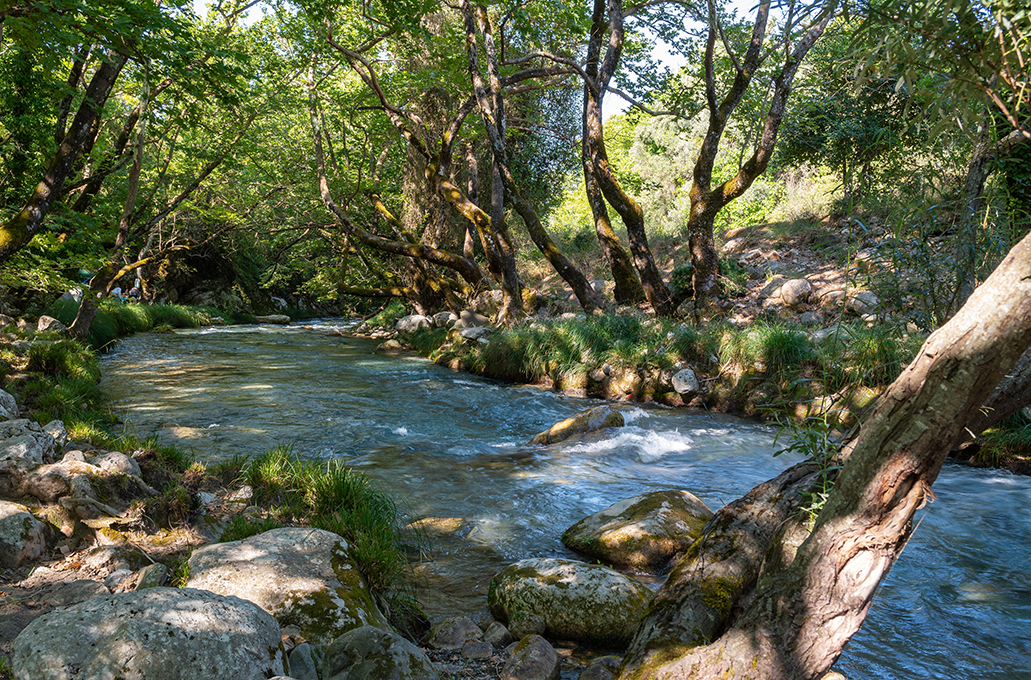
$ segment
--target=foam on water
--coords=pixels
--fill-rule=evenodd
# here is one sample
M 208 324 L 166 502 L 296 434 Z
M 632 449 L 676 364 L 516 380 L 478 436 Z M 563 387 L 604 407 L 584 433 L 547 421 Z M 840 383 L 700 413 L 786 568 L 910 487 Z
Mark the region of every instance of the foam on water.
M 661 432 L 647 430 L 634 426 L 628 426 L 617 430 L 614 436 L 602 440 L 579 443 L 569 447 L 563 447 L 563 451 L 570 453 L 590 453 L 631 449 L 635 451 L 639 460 L 644 463 L 654 462 L 672 453 L 679 453 L 691 450 L 694 441 L 691 437 L 677 430 Z

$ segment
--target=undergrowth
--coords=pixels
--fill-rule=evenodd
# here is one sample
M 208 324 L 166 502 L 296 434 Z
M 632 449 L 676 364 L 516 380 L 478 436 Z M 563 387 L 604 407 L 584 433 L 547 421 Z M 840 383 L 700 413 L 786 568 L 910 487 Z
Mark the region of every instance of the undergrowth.
M 211 324 L 213 319 L 222 316 L 216 310 L 208 308 L 195 308 L 176 305 L 152 305 L 106 299 L 99 306 L 96 318 L 92 322 L 88 336 L 88 344 L 95 349 L 102 349 L 107 347 L 118 338 L 157 328 L 190 328 Z M 79 303 L 68 299 L 58 299 L 45 312 L 56 318 L 68 327 L 75 319 Z

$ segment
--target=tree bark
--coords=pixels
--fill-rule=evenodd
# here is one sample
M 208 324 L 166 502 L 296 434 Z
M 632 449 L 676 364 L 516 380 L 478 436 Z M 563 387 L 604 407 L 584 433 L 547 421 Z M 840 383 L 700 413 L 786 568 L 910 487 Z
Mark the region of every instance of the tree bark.
M 817 678 L 831 666 L 862 623 L 875 591 L 909 540 L 916 512 L 934 497 L 930 490 L 948 453 L 964 435 L 964 427 L 1031 345 L 1031 234 L 1018 244 L 953 319 L 929 337 L 915 359 L 885 393 L 844 453 L 845 463 L 813 530 L 793 555 L 786 551 L 765 562 L 752 599 L 716 642 L 688 649 L 681 646 L 623 674 L 621 678 L 762 678 L 778 680 Z
M 112 51 L 105 56 L 87 88 L 82 102 L 43 179 L 35 189 L 26 204 L 19 213 L 0 226 L 0 266 L 32 239 L 42 225 L 54 202 L 62 196 L 64 186 L 73 173 L 76 161 L 103 109 L 104 105 L 127 58 L 119 53 Z
M 627 229 L 627 238 L 644 297 L 658 316 L 672 316 L 680 302 L 674 299 L 655 262 L 644 228 L 644 212 L 634 198 L 624 190 L 609 164 L 601 118 L 601 101 L 623 54 L 624 28 L 622 0 L 612 0 L 608 4 L 608 44 L 603 62 L 597 69 L 594 86 L 598 104 L 592 107 L 587 100 L 592 85 L 589 81 L 585 88 L 584 127 L 585 160 L 584 165 L 585 179 L 588 173 L 595 179 L 605 199 L 619 215 Z M 591 34 L 592 43 L 597 40 L 599 51 L 601 37 L 605 32 L 601 0 L 595 0 Z M 592 67 L 590 51 L 588 57 L 588 68 Z

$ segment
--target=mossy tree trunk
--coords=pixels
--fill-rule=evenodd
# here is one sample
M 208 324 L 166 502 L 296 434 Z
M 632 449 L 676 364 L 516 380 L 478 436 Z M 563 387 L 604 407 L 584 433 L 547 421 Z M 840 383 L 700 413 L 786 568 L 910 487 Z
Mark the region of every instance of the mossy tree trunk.
M 465 27 L 468 68 L 477 104 L 491 147 L 495 167 L 500 175 L 506 200 L 521 218 L 533 242 L 572 291 L 585 311 L 590 313 L 602 307 L 603 301 L 577 266 L 562 254 L 542 224 L 536 211 L 521 193 L 510 170 L 505 142 L 505 116 L 502 83 L 492 32 L 485 7 L 464 0 L 459 4 Z M 477 23 L 484 38 L 484 49 L 486 54 L 489 88 L 480 74 L 478 51 Z
M 746 599 L 735 600 L 727 582 L 711 582 L 698 595 L 702 603 L 731 615 L 714 629 L 715 641 L 651 637 L 628 662 L 620 678 L 756 678 L 792 680 L 815 678 L 826 672 L 861 625 L 876 590 L 911 537 L 915 513 L 934 498 L 931 488 L 949 451 L 963 438 L 966 426 L 1031 345 L 1031 235 L 1018 244 L 950 322 L 930 336 L 914 360 L 884 394 L 857 434 L 841 454 L 845 461 L 835 485 L 811 532 L 799 531 L 799 522 L 784 522 L 759 571 L 754 590 Z M 782 521 L 783 515 L 740 504 L 738 517 L 766 523 Z M 739 537 L 763 545 L 763 535 L 747 532 Z M 716 543 L 718 534 L 701 540 Z

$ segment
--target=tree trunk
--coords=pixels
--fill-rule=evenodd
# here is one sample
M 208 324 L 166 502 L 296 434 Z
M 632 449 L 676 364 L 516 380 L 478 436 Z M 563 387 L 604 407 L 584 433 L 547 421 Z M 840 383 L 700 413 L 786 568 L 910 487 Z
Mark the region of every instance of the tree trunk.
M 763 47 L 766 37 L 771 1 L 763 0 L 757 6 L 751 41 L 742 59 L 735 58 L 736 75 L 725 96 L 718 101 L 715 68 L 717 40 L 720 28 L 714 5 L 710 2 L 710 15 L 704 62 L 706 97 L 709 113 L 709 123 L 693 172 L 693 181 L 690 193 L 691 207 L 688 228 L 692 256 L 694 292 L 697 313 L 701 314 L 715 303 L 718 293 L 718 258 L 714 241 L 715 217 L 721 209 L 743 194 L 765 170 L 772 156 L 794 78 L 800 64 L 836 14 L 838 0 L 826 0 L 822 6 L 814 5 L 804 9 L 816 13 L 812 22 L 805 27 L 794 46 L 784 45 L 784 61 L 774 79 L 774 89 L 759 141 L 748 160 L 743 163 L 734 177 L 713 188 L 712 178 L 720 143 L 731 117 L 743 98 L 763 58 Z
M 543 227 L 535 210 L 522 196 L 508 165 L 504 136 L 504 109 L 499 105 L 501 101 L 500 80 L 496 55 L 492 52 L 493 41 L 489 34 L 489 25 L 486 15 L 486 9 L 479 5 L 475 10 L 485 34 L 485 43 L 490 80 L 494 85 L 491 93 L 485 85 L 479 70 L 476 34 L 476 22 L 473 7 L 468 0 L 462 0 L 460 7 L 465 26 L 468 68 L 484 125 L 490 143 L 495 165 L 500 174 L 506 198 L 522 219 L 531 239 L 563 280 L 570 286 L 582 307 L 588 314 L 601 308 L 603 301 L 580 270 L 562 254 Z
M 844 453 L 845 463 L 810 536 L 794 551 L 779 551 L 763 565 L 753 597 L 716 642 L 688 649 L 674 642 L 648 664 L 628 668 L 621 678 L 755 678 L 791 680 L 817 678 L 831 666 L 862 623 L 877 587 L 895 562 L 912 533 L 914 514 L 933 498 L 931 487 L 948 453 L 963 436 L 963 428 L 1031 345 L 1031 234 L 1018 244 L 953 319 L 929 337 L 915 359 L 885 393 Z
M 99 116 L 127 57 L 112 51 L 104 58 L 86 90 L 83 100 L 43 179 L 36 188 L 23 209 L 15 216 L 0 226 L 0 265 L 8 261 L 10 257 L 30 241 L 41 226 L 54 202 L 62 196 L 64 186 L 74 171 L 75 163 Z
M 582 163 L 587 197 L 595 225 L 596 234 L 613 277 L 615 301 L 620 304 L 634 304 L 646 298 L 644 289 L 629 256 L 612 228 L 593 158 L 593 149 L 604 146 L 602 104 L 607 84 L 599 82 L 599 73 L 611 73 L 612 69 L 607 62 L 603 71 L 599 67 L 602 40 L 607 33 L 606 10 L 607 0 L 594 0 L 594 4 L 585 71 L 589 80 L 584 86 L 583 120 L 582 125 Z M 621 50 L 612 50 L 605 55 L 608 61 L 618 61 Z

